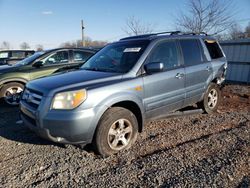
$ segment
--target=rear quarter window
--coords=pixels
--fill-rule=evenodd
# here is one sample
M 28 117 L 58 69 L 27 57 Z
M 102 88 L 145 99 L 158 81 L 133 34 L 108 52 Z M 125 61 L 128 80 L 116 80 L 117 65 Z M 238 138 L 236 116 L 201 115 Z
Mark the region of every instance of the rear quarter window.
M 217 59 L 223 57 L 223 54 L 220 48 L 218 43 L 216 41 L 212 40 L 206 40 L 204 41 L 207 48 L 209 52 L 211 59 Z
M 182 39 L 184 40 L 180 40 L 180 43 L 184 60 L 184 64 L 187 66 L 191 66 L 193 65 L 200 64 L 202 61 L 202 56 L 200 47 L 199 42 L 197 39 Z

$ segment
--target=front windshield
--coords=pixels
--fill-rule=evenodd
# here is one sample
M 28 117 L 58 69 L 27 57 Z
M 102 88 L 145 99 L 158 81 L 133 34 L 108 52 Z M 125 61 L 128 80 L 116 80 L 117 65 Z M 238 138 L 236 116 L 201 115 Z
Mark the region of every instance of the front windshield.
M 26 65 L 30 64 L 31 63 L 45 53 L 46 52 L 36 52 L 36 53 L 22 60 L 15 64 L 15 66 Z
M 146 48 L 149 42 L 150 41 L 144 40 L 140 40 L 142 41 L 127 41 L 111 44 L 105 47 L 87 61 L 81 68 L 87 70 L 99 71 L 104 72 L 110 72 L 125 73 L 129 71 L 136 63 Z

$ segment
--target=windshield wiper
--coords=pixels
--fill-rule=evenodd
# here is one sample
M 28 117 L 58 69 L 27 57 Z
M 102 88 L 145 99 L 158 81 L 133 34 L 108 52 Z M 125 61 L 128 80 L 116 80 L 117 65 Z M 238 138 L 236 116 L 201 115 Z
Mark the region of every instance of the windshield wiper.
M 96 71 L 101 71 L 97 68 L 82 68 L 83 70 Z
M 81 68 L 84 70 L 94 71 L 103 72 L 111 72 L 109 73 L 114 72 L 118 72 L 116 70 L 112 69 L 102 69 L 98 68 L 94 67 L 96 68 Z

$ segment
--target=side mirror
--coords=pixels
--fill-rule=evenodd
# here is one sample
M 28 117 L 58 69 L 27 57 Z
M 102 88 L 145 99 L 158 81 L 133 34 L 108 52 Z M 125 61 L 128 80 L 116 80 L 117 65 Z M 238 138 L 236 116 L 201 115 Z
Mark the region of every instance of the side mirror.
M 42 66 L 43 66 L 43 62 L 42 61 L 38 61 L 34 63 L 33 66 L 33 67 L 37 67 L 38 68 Z
M 159 62 L 153 62 L 146 64 L 144 67 L 144 68 L 147 74 L 151 74 L 159 72 L 162 72 L 164 69 L 164 64 Z

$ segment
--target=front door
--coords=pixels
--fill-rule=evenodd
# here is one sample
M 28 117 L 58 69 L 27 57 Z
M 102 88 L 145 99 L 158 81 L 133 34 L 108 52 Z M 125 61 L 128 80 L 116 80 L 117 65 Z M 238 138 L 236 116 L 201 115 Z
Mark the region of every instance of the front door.
M 55 72 L 59 69 L 61 68 L 69 65 L 69 55 L 68 50 L 61 50 L 63 51 L 58 51 L 54 53 L 53 53 L 41 60 L 39 60 L 43 62 L 43 65 L 40 67 L 33 67 L 33 68 L 30 73 L 30 76 L 31 80 L 49 75 Z
M 148 119 L 153 119 L 158 117 L 163 116 L 167 113 L 173 111 L 182 107 L 184 102 L 185 92 L 184 82 L 185 78 L 185 74 L 184 69 L 181 64 L 179 52 L 175 40 L 166 40 L 158 43 L 154 48 L 147 59 L 145 63 L 160 62 L 164 64 L 164 71 L 150 75 L 146 75 L 143 77 L 144 85 L 144 105 L 146 109 L 146 115 Z

